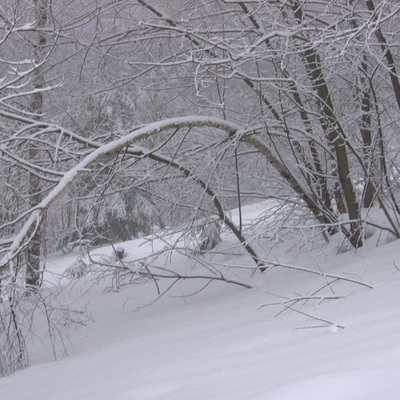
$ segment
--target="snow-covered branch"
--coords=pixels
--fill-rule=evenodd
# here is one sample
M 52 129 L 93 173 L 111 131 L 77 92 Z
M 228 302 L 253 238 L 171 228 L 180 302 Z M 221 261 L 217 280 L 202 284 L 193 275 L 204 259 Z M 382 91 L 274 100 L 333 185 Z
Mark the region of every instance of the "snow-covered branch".
M 190 117 L 174 118 L 161 121 L 150 124 L 140 129 L 135 130 L 120 138 L 98 148 L 93 151 L 65 174 L 55 188 L 50 191 L 37 206 L 23 226 L 18 235 L 15 236 L 11 245 L 7 253 L 0 262 L 0 267 L 3 267 L 13 259 L 18 253 L 31 228 L 41 219 L 44 212 L 68 187 L 77 177 L 80 174 L 86 172 L 92 163 L 99 160 L 107 155 L 112 154 L 141 140 L 146 139 L 163 131 L 170 129 L 174 129 L 186 127 L 205 127 L 223 130 L 230 134 L 234 134 L 240 130 L 240 126 L 217 118 L 209 117 L 200 117 L 194 116 Z

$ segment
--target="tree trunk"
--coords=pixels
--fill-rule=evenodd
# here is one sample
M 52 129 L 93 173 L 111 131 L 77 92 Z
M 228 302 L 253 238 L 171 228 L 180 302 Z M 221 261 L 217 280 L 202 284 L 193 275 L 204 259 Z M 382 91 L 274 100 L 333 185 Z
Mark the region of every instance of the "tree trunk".
M 26 285 L 32 288 L 38 288 L 41 283 L 41 266 L 42 226 L 40 225 L 33 228 L 32 239 L 27 250 L 27 258 Z M 33 0 L 33 4 L 35 8 L 35 14 L 37 34 L 37 42 L 33 45 L 34 61 L 36 65 L 40 64 L 44 58 L 46 50 L 45 47 L 47 43 L 46 37 L 41 30 L 47 25 L 49 0 Z M 36 119 L 40 120 L 43 110 L 44 96 L 40 89 L 44 89 L 45 83 L 42 69 L 39 65 L 34 71 L 33 80 L 34 89 L 39 89 L 32 94 L 31 111 L 36 115 Z M 29 173 L 29 204 L 32 209 L 42 201 L 42 191 L 40 179 L 36 174 Z M 29 157 L 32 163 L 40 163 L 41 152 L 39 147 L 34 144 L 30 144 Z
M 389 69 L 391 82 L 393 90 L 396 100 L 398 106 L 400 109 L 400 82 L 399 77 L 397 73 L 396 67 L 393 55 L 389 47 L 385 36 L 382 30 L 377 23 L 375 31 L 375 35 L 379 42 L 385 57 Z M 373 0 L 366 0 L 366 4 L 368 9 L 371 13 L 375 13 L 376 9 Z M 376 15 L 373 15 L 372 18 L 374 22 L 378 23 Z
M 376 24 L 375 35 L 379 43 L 384 54 L 390 74 L 390 78 L 395 98 L 399 109 L 400 109 L 400 80 L 398 75 L 394 58 L 393 54 L 387 42 L 387 40 L 383 32 L 378 23 L 377 16 L 372 14 L 372 19 Z M 391 198 L 393 204 L 392 204 L 398 215 L 400 215 L 400 208 L 395 197 L 393 193 L 392 185 L 386 172 L 386 158 L 384 154 L 383 143 L 382 139 L 380 144 L 381 150 L 381 161 L 382 171 L 384 174 L 384 179 Z M 366 4 L 369 11 L 374 14 L 376 10 L 373 0 L 366 0 Z
M 308 75 L 321 107 L 321 124 L 324 128 L 326 137 L 330 145 L 334 150 L 336 158 L 336 168 L 339 180 L 346 205 L 349 218 L 351 220 L 349 240 L 355 248 L 362 246 L 361 224 L 359 220 L 360 214 L 359 206 L 354 188 L 351 180 L 348 156 L 347 156 L 345 136 L 336 117 L 332 100 L 328 86 L 323 73 L 320 58 L 312 43 L 307 43 L 304 51 L 305 65 Z M 292 3 L 292 8 L 295 16 L 300 22 L 304 20 L 304 15 L 301 6 L 297 0 Z
M 361 108 L 362 114 L 360 131 L 363 144 L 363 150 L 366 167 L 368 172 L 365 177 L 365 184 L 363 196 L 363 206 L 367 208 L 372 206 L 375 196 L 375 189 L 373 183 L 373 175 L 371 166 L 373 162 L 372 145 L 372 136 L 371 117 L 370 113 L 371 109 L 370 95 L 369 88 L 366 87 L 366 80 L 363 74 L 361 74 L 361 83 L 362 87 L 361 100 Z M 366 74 L 368 70 L 368 66 L 366 60 L 366 56 L 364 55 L 361 67 L 362 71 Z

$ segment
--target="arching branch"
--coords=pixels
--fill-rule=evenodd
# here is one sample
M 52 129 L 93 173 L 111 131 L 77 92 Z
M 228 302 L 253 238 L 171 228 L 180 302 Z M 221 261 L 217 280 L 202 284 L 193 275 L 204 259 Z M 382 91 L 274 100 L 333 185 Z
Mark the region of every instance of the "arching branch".
M 49 207 L 70 185 L 80 174 L 88 170 L 92 164 L 108 155 L 115 153 L 139 141 L 150 137 L 167 130 L 188 127 L 210 127 L 222 130 L 232 135 L 240 130 L 240 126 L 217 118 L 192 116 L 188 117 L 174 118 L 152 123 L 142 128 L 135 130 L 120 138 L 104 145 L 96 149 L 84 158 L 64 175 L 59 182 L 39 204 L 32 208 L 30 215 L 16 236 L 12 238 L 12 242 L 7 252 L 0 261 L 0 268 L 3 268 L 18 255 L 18 253 L 30 242 L 32 229 L 36 229 L 40 224 L 44 213 Z

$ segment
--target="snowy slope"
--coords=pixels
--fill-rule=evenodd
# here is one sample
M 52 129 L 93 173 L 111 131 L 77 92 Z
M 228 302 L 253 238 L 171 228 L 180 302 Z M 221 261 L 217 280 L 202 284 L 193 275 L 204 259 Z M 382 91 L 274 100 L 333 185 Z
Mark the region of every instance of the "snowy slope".
M 156 298 L 154 287 L 151 283 L 126 287 L 119 292 L 105 292 L 101 283 L 79 299 L 77 304 L 86 304 L 94 320 L 79 328 L 69 328 L 69 356 L 58 361 L 50 361 L 51 350 L 38 339 L 31 341 L 32 367 L 0 380 L 0 399 L 9 400 L 109 400 L 149 400 L 154 399 L 193 400 L 207 399 L 302 400 L 318 399 L 331 400 L 374 400 L 378 397 L 387 400 L 398 400 L 400 391 L 400 272 L 400 242 L 396 241 L 380 247 L 369 246 L 355 254 L 351 252 L 336 255 L 333 247 L 314 253 L 297 251 L 295 265 L 351 278 L 372 285 L 373 289 L 340 280 L 317 294 L 341 297 L 335 300 L 311 300 L 298 302 L 294 307 L 298 312 L 284 309 L 285 304 L 266 305 L 313 294 L 326 283 L 325 277 L 278 267 L 255 275 L 248 269 L 231 269 L 226 272 L 252 285 L 252 290 L 216 281 L 192 296 L 205 282 L 182 281 L 152 306 L 145 306 Z M 147 252 L 143 239 L 124 244 L 131 256 Z M 65 256 L 48 265 L 51 271 L 60 272 L 74 260 Z M 170 262 L 179 268 L 197 272 L 198 266 L 187 268 L 183 254 L 171 256 Z M 286 248 L 270 256 L 292 264 L 295 256 Z M 231 264 L 251 265 L 247 257 L 236 255 L 229 258 Z M 72 289 L 76 295 L 83 288 L 78 283 Z M 254 211 L 252 207 L 246 215 L 247 220 Z

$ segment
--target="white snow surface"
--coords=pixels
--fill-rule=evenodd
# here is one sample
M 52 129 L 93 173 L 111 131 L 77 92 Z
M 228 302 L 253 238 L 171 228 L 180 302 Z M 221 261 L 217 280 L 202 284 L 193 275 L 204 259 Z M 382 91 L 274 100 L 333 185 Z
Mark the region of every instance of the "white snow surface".
M 228 268 L 224 271 L 231 278 L 252 285 L 252 289 L 215 281 L 197 293 L 206 281 L 188 280 L 180 282 L 153 304 L 149 305 L 157 296 L 153 282 L 123 287 L 119 292 L 107 291 L 107 278 L 87 291 L 91 283 L 88 279 L 64 287 L 68 297 L 76 299 L 72 307 L 85 305 L 93 320 L 82 326 L 66 327 L 68 356 L 52 360 L 52 350 L 45 338 L 33 337 L 29 343 L 32 367 L 0 379 L 0 399 L 9 400 L 169 400 L 248 400 L 312 400 L 316 399 L 333 400 L 398 400 L 400 396 L 400 269 L 400 240 L 377 247 L 379 233 L 375 232 L 363 249 L 338 254 L 334 246 L 321 246 L 317 249 L 293 248 L 285 244 L 269 253 L 269 259 L 350 278 L 373 285 L 373 290 L 348 282 L 338 281 L 323 289 L 328 279 L 322 276 L 276 267 L 264 273 L 253 273 L 251 261 L 239 248 L 218 261 L 247 268 Z M 182 254 L 171 252 L 165 258 L 166 268 L 174 268 L 192 275 L 205 273 L 200 265 L 195 265 Z M 145 238 L 121 244 L 131 259 L 164 247 L 166 242 L 155 240 L 151 245 Z M 75 261 L 76 255 L 54 258 L 47 263 L 49 290 L 62 272 Z M 336 300 L 311 300 L 298 302 L 293 306 L 298 312 L 284 309 L 284 304 L 266 305 L 313 294 L 317 296 L 339 296 Z M 244 208 L 245 221 L 249 224 L 262 210 L 262 204 Z M 226 233 L 220 249 L 227 249 L 234 238 Z M 98 253 L 110 254 L 110 248 L 103 248 Z

